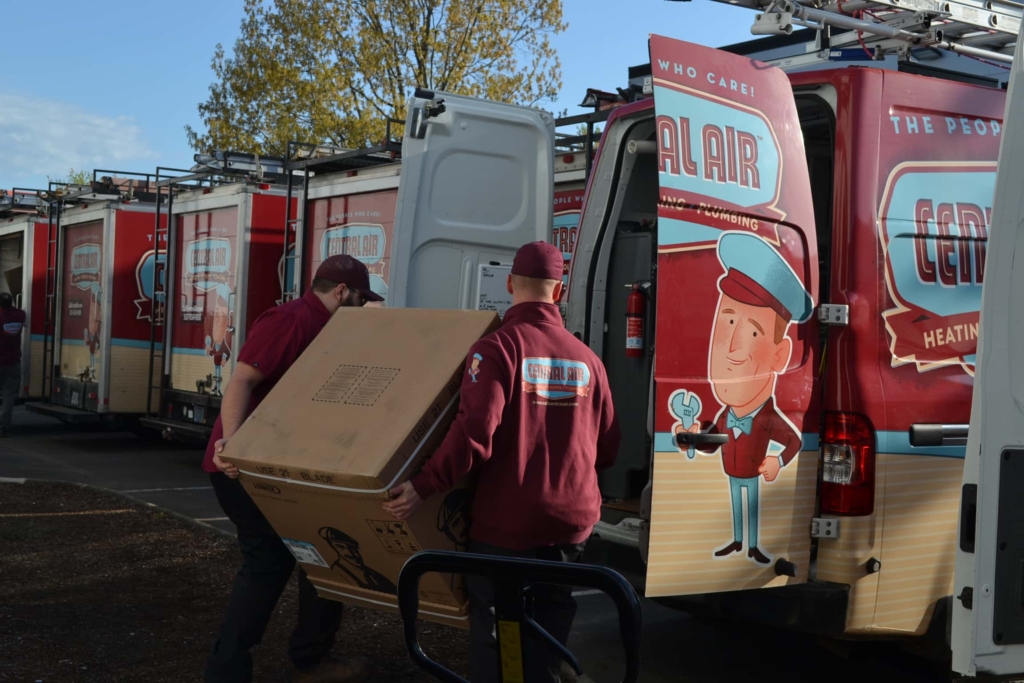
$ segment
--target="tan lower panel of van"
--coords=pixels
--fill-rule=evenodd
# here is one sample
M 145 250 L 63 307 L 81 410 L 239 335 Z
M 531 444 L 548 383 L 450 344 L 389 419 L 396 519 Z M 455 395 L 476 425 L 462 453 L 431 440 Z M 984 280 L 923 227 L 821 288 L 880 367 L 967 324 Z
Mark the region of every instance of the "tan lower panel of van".
M 43 369 L 44 341 L 30 341 L 30 348 L 29 371 L 29 390 L 28 394 L 30 398 L 38 398 L 42 396 Z
M 880 454 L 877 461 L 875 513 L 869 517 L 841 519 L 840 539 L 833 541 L 822 540 L 819 544 L 817 574 L 819 580 L 850 584 L 851 600 L 847 623 L 847 633 L 921 634 L 926 631 L 937 601 L 952 593 L 958 516 L 963 460 L 954 458 Z M 877 557 L 883 566 L 878 574 L 868 575 L 865 568 L 868 559 Z
M 90 361 L 89 347 L 81 344 L 70 344 L 62 343 L 60 349 L 60 373 L 62 377 L 75 378 L 85 369 L 89 367 Z M 104 355 L 99 348 L 95 363 L 95 372 L 98 379 L 102 370 L 102 360 Z
M 214 375 L 215 365 L 212 358 L 204 355 L 174 353 L 172 357 L 171 374 L 171 387 L 181 391 L 196 391 L 196 381 L 205 381 L 207 375 Z M 220 387 L 222 393 L 226 387 L 230 373 L 230 362 L 222 366 L 222 379 Z
M 733 541 L 733 521 L 729 478 L 724 473 L 721 457 L 700 455 L 691 461 L 683 453 L 659 452 L 655 456 L 652 514 L 646 593 L 650 597 L 705 593 L 776 586 L 807 581 L 810 546 L 810 524 L 815 504 L 818 451 L 808 451 L 800 454 L 772 483 L 760 482 L 759 547 L 773 559 L 785 558 L 797 565 L 797 578 L 777 576 L 772 565 L 757 564 L 747 557 L 748 532 L 744 523 L 743 551 L 724 558 L 716 558 L 713 552 Z
M 148 348 L 139 348 L 115 345 L 111 348 L 110 361 L 111 365 L 109 399 L 109 412 L 114 413 L 144 413 L 147 407 L 146 396 L 147 388 L 157 384 L 160 370 L 158 366 L 154 368 L 152 382 L 146 379 L 149 368 L 150 356 Z M 158 404 L 159 398 L 158 390 L 153 392 L 154 407 Z

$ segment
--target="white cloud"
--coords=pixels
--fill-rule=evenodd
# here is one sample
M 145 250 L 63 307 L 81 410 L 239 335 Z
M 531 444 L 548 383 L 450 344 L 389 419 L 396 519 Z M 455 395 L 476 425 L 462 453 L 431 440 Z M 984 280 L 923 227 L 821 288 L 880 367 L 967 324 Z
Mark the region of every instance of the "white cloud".
M 5 177 L 36 176 L 64 177 L 69 168 L 90 170 L 94 168 L 115 166 L 119 163 L 152 160 L 157 156 L 143 138 L 141 128 L 135 125 L 130 117 L 108 117 L 89 112 L 80 107 L 63 102 L 0 92 L 0 166 Z

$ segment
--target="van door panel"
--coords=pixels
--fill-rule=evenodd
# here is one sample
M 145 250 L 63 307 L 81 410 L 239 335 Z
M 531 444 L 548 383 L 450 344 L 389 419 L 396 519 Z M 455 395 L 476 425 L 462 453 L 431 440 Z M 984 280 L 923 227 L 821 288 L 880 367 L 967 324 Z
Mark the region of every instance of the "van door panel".
M 785 585 L 807 581 L 810 555 L 810 526 L 815 507 L 818 454 L 818 421 L 814 367 L 818 361 L 817 295 L 818 291 L 817 252 L 812 200 L 798 115 L 788 79 L 781 71 L 739 56 L 653 35 L 650 42 L 657 127 L 659 197 L 654 481 L 646 594 L 656 596 L 717 592 Z M 725 446 L 699 445 L 692 450 L 677 445 L 676 432 L 692 426 L 726 438 Z
M 411 99 L 403 146 L 402 176 L 398 194 L 389 306 L 431 308 L 476 308 L 479 302 L 480 267 L 493 263 L 509 266 L 517 249 L 528 241 L 551 241 L 554 182 L 554 121 L 550 115 L 539 110 L 437 92 L 431 101 L 423 92 Z M 437 100 L 443 100 L 444 111 L 425 118 L 425 114 Z

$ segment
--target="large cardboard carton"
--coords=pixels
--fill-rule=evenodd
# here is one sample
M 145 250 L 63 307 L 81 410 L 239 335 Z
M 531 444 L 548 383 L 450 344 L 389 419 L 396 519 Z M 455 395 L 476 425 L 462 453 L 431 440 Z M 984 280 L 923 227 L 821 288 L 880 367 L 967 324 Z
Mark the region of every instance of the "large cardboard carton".
M 469 347 L 500 324 L 494 312 L 397 309 L 342 309 L 338 312 L 233 437 L 225 449 L 225 459 L 239 467 L 242 484 L 303 567 L 322 596 L 365 607 L 397 611 L 396 585 L 403 562 L 421 549 L 465 550 L 470 494 L 463 486 L 448 494 L 432 496 L 410 520 L 396 521 L 381 508 L 389 489 L 415 475 L 444 438 L 457 411 L 459 390 Z M 420 585 L 421 618 L 467 628 L 467 600 L 458 576 L 426 575 Z

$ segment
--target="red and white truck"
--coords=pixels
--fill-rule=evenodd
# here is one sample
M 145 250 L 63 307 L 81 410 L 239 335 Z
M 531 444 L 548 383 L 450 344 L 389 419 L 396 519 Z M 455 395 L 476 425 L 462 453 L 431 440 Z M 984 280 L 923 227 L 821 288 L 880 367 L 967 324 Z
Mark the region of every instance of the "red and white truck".
M 16 306 L 23 309 L 26 314 L 25 333 L 22 340 L 22 384 L 20 395 L 21 399 L 37 399 L 43 396 L 42 370 L 44 325 L 46 313 L 45 283 L 46 267 L 47 204 L 41 191 L 16 188 L 9 193 L 0 195 L 0 291 L 12 294 Z
M 153 300 L 140 274 L 153 250 L 152 237 L 156 195 L 151 175 L 98 170 L 89 186 L 68 186 L 53 197 L 47 223 L 46 247 L 50 252 L 44 278 L 45 300 L 54 304 L 47 311 L 42 340 L 43 368 L 43 400 L 27 404 L 28 409 L 71 422 L 94 421 L 106 416 L 138 416 L 145 412 L 148 390 L 154 383 L 149 375 L 149 327 Z
M 148 406 L 141 424 L 158 430 L 167 438 L 208 439 L 219 412 L 221 398 L 248 330 L 259 315 L 282 301 L 281 254 L 287 198 L 283 184 L 283 159 L 235 153 L 196 156 L 197 163 L 190 173 L 157 180 L 157 186 L 167 189 L 165 201 L 158 207 L 160 227 L 149 226 L 155 243 L 161 246 L 156 256 L 158 273 L 149 268 L 143 275 L 160 294 L 159 314 L 153 318 L 148 350 L 159 392 Z

